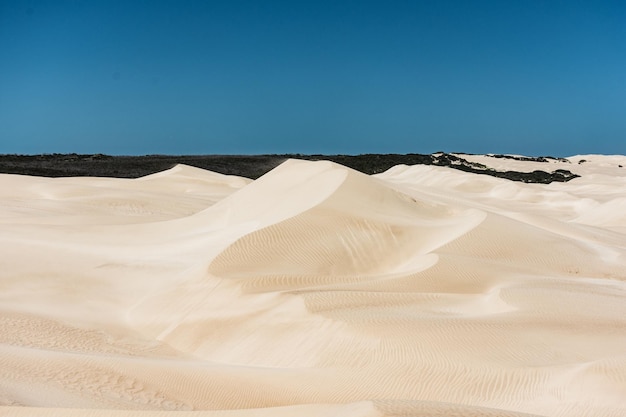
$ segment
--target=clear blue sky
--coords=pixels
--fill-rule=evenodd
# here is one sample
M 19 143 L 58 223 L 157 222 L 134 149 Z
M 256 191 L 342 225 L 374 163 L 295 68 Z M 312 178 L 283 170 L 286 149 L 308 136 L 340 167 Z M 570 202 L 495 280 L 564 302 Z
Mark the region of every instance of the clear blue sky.
M 626 154 L 626 1 L 527 0 L 467 1 L 183 1 L 20 1 L 0 0 L 0 153 L 216 154 L 295 153 L 427 153 L 439 150 L 564 156 L 581 153 Z

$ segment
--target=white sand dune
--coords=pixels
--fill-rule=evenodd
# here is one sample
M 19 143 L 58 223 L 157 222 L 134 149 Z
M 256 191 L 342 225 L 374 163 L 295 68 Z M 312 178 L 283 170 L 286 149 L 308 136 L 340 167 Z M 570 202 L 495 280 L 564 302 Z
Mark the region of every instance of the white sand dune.
M 333 163 L 290 160 L 254 182 L 183 166 L 135 180 L 100 178 L 42 178 L 0 174 L 0 416 L 322 416 L 626 416 L 626 167 L 626 156 L 585 155 L 546 164 L 474 155 L 463 157 L 496 168 L 528 171 L 568 169 L 582 176 L 566 183 L 526 184 L 434 166 L 400 166 L 371 177 Z

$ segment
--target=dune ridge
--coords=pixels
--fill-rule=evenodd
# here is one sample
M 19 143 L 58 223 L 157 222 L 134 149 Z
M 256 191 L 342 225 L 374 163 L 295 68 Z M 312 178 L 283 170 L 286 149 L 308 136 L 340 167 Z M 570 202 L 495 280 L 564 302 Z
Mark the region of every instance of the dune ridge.
M 565 165 L 579 177 L 563 183 L 526 184 L 434 166 L 398 166 L 372 177 L 331 162 L 290 160 L 254 181 L 183 166 L 137 179 L 83 178 L 47 178 L 0 174 L 0 370 L 0 415 L 238 416 L 261 415 L 444 416 L 623 416 L 626 412 L 626 223 L 625 211 L 626 157 L 587 155 L 548 162 L 556 169 Z M 503 169 L 531 170 L 539 162 L 465 154 L 466 160 Z

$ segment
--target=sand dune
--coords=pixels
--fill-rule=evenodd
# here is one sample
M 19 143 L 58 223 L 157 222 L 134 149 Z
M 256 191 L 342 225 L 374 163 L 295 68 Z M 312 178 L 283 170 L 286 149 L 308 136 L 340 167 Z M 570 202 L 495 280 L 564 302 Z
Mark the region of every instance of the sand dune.
M 333 163 L 290 160 L 254 182 L 183 166 L 135 180 L 100 178 L 44 178 L 0 174 L 0 415 L 13 416 L 332 416 L 625 416 L 626 410 L 626 167 L 626 156 L 587 155 L 541 163 L 475 155 L 463 157 L 497 169 L 534 170 L 568 169 L 581 176 L 566 183 L 526 184 L 432 166 L 398 166 L 372 177 Z

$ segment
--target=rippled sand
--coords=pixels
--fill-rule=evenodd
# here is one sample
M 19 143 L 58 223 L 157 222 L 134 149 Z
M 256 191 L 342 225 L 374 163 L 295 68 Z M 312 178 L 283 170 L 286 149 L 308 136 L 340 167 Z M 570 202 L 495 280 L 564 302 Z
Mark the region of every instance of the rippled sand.
M 508 416 L 626 416 L 626 157 L 589 155 L 569 158 L 571 162 L 526 162 L 467 155 L 463 157 L 497 169 L 532 170 L 568 169 L 582 176 L 567 183 L 525 184 L 433 166 L 398 166 L 372 177 L 332 163 L 290 160 L 254 182 L 184 166 L 135 180 L 102 178 L 44 178 L 0 174 L 0 416 L 183 416 Z

